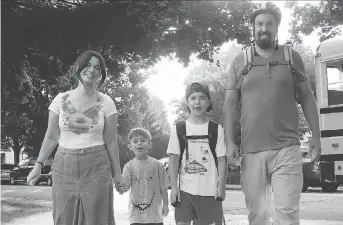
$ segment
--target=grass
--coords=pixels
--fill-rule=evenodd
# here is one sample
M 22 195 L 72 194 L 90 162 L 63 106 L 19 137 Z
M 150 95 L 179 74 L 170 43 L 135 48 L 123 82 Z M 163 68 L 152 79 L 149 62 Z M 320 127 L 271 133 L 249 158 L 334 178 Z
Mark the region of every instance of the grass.
M 36 200 L 19 198 L 6 198 L 1 200 L 1 222 L 4 223 L 8 223 L 13 221 L 19 218 L 23 218 L 34 215 L 46 212 L 52 211 L 52 206 L 51 202 L 45 201 Z

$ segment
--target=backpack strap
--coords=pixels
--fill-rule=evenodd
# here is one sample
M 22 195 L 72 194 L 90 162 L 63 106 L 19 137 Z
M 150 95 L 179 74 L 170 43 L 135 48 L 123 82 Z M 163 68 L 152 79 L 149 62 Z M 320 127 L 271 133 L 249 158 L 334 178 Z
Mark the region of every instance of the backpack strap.
M 216 168 L 218 169 L 218 162 L 216 153 L 216 149 L 218 134 L 218 124 L 215 122 L 211 120 L 209 120 L 208 131 L 208 136 L 210 149 L 212 153 L 215 163 Z
M 296 70 L 295 65 L 294 67 L 293 55 L 293 51 L 291 46 L 287 44 L 286 43 L 283 47 L 284 51 L 284 56 L 290 72 L 292 76 L 293 80 L 294 90 L 295 95 L 295 99 L 297 103 L 300 103 L 299 96 L 299 92 L 297 87 Z
M 182 159 L 183 154 L 186 146 L 186 121 L 181 121 L 176 123 L 176 132 L 178 137 L 180 150 L 179 163 L 179 168 L 181 167 Z
M 185 121 L 181 121 L 177 123 L 176 124 L 176 130 L 179 142 L 180 150 L 179 163 L 178 167 L 181 167 L 182 159 L 185 149 L 186 151 L 186 160 L 189 156 L 188 155 L 188 139 L 203 139 L 208 138 L 209 142 L 210 149 L 213 156 L 215 163 L 217 169 L 218 165 L 216 153 L 216 149 L 218 134 L 218 124 L 211 120 L 209 120 L 208 131 L 208 135 L 196 136 L 187 136 L 186 133 L 186 123 Z
M 240 90 L 242 84 L 244 79 L 244 77 L 250 70 L 252 66 L 252 46 L 249 46 L 249 47 L 243 50 L 244 60 L 244 67 L 241 74 L 239 74 L 239 77 L 235 87 L 236 90 Z

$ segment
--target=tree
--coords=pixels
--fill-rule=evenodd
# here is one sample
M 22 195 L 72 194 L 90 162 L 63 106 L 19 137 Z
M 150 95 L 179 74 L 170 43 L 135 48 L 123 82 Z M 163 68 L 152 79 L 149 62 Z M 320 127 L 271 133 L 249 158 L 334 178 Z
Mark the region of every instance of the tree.
M 62 90 L 68 90 L 71 86 L 70 82 L 72 78 L 68 72 L 77 55 L 82 51 L 91 48 L 99 51 L 104 55 L 109 75 L 109 82 L 113 82 L 112 88 L 104 91 L 115 98 L 124 97 L 118 103 L 118 112 L 126 112 L 141 98 L 133 99 L 133 103 L 126 101 L 131 98 L 125 70 L 128 63 L 138 61 L 142 59 L 146 60 L 146 65 L 151 65 L 161 56 L 168 56 L 173 53 L 187 66 L 190 54 L 197 53 L 199 58 L 211 61 L 214 53 L 224 41 L 236 39 L 241 43 L 250 43 L 250 31 L 248 25 L 248 15 L 251 10 L 251 3 L 243 1 L 217 2 L 199 1 L 105 1 L 86 1 L 78 0 L 49 1 L 37 0 L 32 1 L 14 0 L 12 1 L 1 1 L 2 7 L 2 52 L 3 56 L 1 69 L 2 75 L 2 145 L 19 142 L 15 147 L 16 155 L 19 148 L 24 147 L 37 153 L 45 133 L 48 115 L 47 106 L 54 96 Z M 119 118 L 119 135 L 125 134 L 126 127 L 120 124 L 134 114 L 125 114 Z M 25 122 L 17 120 L 24 117 Z M 119 91 L 119 96 L 114 95 Z M 141 96 L 137 92 L 135 96 Z
M 211 101 L 213 105 L 213 111 L 208 114 L 209 118 L 221 124 L 223 119 L 222 115 L 227 81 L 227 76 L 230 64 L 235 56 L 241 51 L 241 47 L 234 43 L 226 43 L 214 57 L 219 63 L 220 67 L 214 64 L 210 64 L 205 61 L 193 68 L 186 80 L 186 84 L 197 81 L 201 81 L 209 85 L 211 94 Z M 302 57 L 304 62 L 305 68 L 309 77 L 311 88 L 314 93 L 316 89 L 315 86 L 314 61 L 314 54 L 310 48 L 307 48 L 303 45 L 297 45 L 293 48 L 298 51 Z M 187 119 L 188 117 L 187 106 L 185 101 L 175 100 L 174 103 L 177 107 L 176 111 L 177 117 L 175 122 Z M 309 127 L 307 123 L 300 105 L 298 105 L 299 121 L 299 129 L 300 137 L 303 138 L 304 134 L 310 131 Z M 241 127 L 240 124 L 240 113 L 238 114 L 235 139 L 236 144 L 240 144 Z M 238 110 L 240 112 L 240 104 Z
M 341 34 L 341 28 L 338 26 L 343 24 L 343 1 L 321 0 L 319 4 L 314 5 L 308 3 L 300 7 L 296 1 L 288 1 L 285 7 L 292 8 L 292 18 L 290 31 L 292 35 L 291 39 L 297 43 L 301 43 L 301 39 L 299 35 L 301 32 L 305 35 L 309 35 L 317 28 L 319 28 L 320 41 L 326 40 L 335 36 Z
M 211 98 L 211 102 L 213 107 L 212 111 L 208 113 L 208 117 L 213 120 L 220 124 L 224 123 L 223 122 L 223 108 L 225 97 L 226 88 L 228 71 L 232 61 L 237 54 L 241 52 L 241 47 L 234 42 L 230 42 L 223 45 L 219 51 L 214 56 L 215 61 L 217 61 L 217 64 L 211 64 L 205 61 L 203 61 L 199 64 L 191 69 L 188 76 L 185 81 L 185 85 L 198 81 L 203 82 L 209 86 Z M 189 115 L 187 107 L 185 100 L 175 100 L 174 103 L 177 109 L 176 110 L 177 117 L 175 122 L 187 119 Z M 240 117 L 238 117 L 236 130 L 235 141 L 238 145 L 240 142 Z

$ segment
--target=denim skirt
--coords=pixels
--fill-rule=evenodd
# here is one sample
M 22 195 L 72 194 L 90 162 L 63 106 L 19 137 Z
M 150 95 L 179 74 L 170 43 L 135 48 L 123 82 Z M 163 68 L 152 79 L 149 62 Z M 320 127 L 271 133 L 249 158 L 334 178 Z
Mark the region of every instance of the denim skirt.
M 59 147 L 56 153 L 52 167 L 52 187 L 53 215 L 54 225 L 115 225 L 113 206 L 113 186 L 111 180 L 112 176 L 110 160 L 108 153 L 104 145 L 100 145 L 81 149 L 70 149 Z

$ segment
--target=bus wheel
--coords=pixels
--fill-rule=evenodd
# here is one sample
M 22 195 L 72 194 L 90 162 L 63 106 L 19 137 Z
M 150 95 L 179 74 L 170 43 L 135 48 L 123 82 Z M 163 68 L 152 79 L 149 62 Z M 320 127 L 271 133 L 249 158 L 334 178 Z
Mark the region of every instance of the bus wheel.
M 322 191 L 328 193 L 332 193 L 337 191 L 339 184 L 324 184 L 322 187 Z

